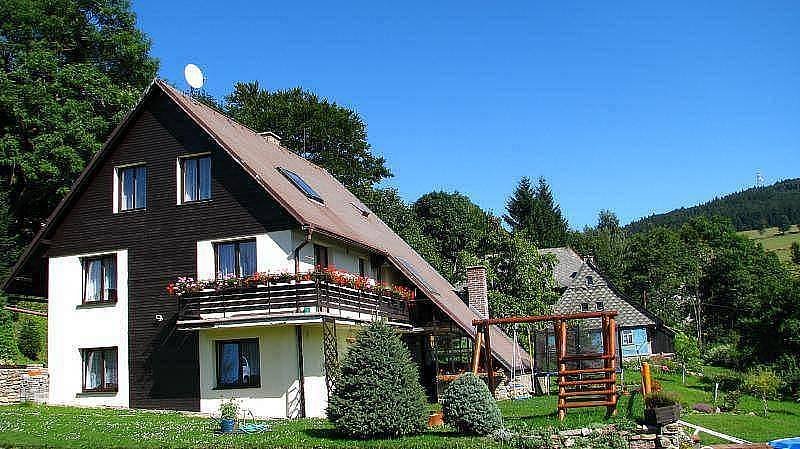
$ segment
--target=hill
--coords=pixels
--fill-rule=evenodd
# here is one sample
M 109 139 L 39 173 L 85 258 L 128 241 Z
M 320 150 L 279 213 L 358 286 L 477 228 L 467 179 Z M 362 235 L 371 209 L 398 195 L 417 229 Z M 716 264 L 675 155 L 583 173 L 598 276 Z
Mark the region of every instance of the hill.
M 778 228 L 767 228 L 759 230 L 751 230 L 739 232 L 742 234 L 761 243 L 765 250 L 775 252 L 782 260 L 786 261 L 790 260 L 790 248 L 792 243 L 796 241 L 800 243 L 800 227 L 793 226 L 785 233 L 779 232 Z
M 676 209 L 666 213 L 653 215 L 632 222 L 626 226 L 627 231 L 635 233 L 657 225 L 669 226 L 679 226 L 692 217 L 700 215 L 720 215 L 730 218 L 737 230 L 741 231 L 780 226 L 784 220 L 792 224 L 800 224 L 800 178 L 780 181 L 770 186 L 751 188 L 723 196 L 693 207 Z

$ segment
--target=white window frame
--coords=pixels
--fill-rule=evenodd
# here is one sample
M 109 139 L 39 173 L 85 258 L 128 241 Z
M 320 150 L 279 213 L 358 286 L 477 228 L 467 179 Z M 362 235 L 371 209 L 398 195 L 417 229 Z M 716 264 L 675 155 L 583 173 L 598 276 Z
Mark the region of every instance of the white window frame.
M 213 198 L 213 192 L 208 199 L 197 200 L 193 201 L 183 201 L 183 164 L 184 160 L 206 157 L 211 157 L 211 152 L 201 152 L 197 153 L 187 154 L 178 156 L 176 160 L 176 204 L 179 205 L 201 203 L 211 201 Z M 212 175 L 213 173 L 213 159 L 212 162 Z M 212 184 L 212 191 L 213 189 L 213 182 Z
M 633 333 L 632 329 L 623 329 L 621 332 L 621 337 L 622 345 L 625 346 L 630 346 L 634 344 Z
M 150 175 L 148 165 L 144 162 L 133 163 L 115 166 L 113 171 L 112 202 L 112 210 L 114 214 L 123 212 L 128 213 L 136 211 L 142 211 L 147 209 L 147 202 L 150 198 L 146 198 L 145 207 L 122 210 L 121 207 L 121 178 L 120 174 L 122 170 L 130 168 L 142 166 L 147 169 L 147 178 Z

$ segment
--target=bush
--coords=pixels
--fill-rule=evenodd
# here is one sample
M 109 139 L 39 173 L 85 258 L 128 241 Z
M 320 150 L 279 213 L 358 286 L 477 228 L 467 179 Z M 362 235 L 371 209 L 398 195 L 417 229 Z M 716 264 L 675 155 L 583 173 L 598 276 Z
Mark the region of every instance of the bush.
M 26 357 L 32 360 L 37 360 L 42 347 L 43 332 L 41 324 L 34 320 L 29 318 L 23 320 L 18 331 L 18 347 L 20 352 Z
M 734 344 L 719 344 L 706 349 L 703 358 L 706 364 L 722 367 L 733 368 L 738 367 L 739 355 Z
M 720 390 L 725 391 L 735 391 L 743 389 L 744 382 L 743 375 L 737 372 L 727 371 L 709 376 L 710 380 L 715 383 L 719 383 Z
M 680 398 L 675 392 L 660 391 L 648 394 L 644 396 L 645 407 L 649 409 L 661 407 L 665 407 L 680 404 Z
M 684 364 L 688 369 L 695 369 L 699 367 L 701 361 L 699 347 L 696 339 L 682 332 L 678 332 L 676 335 L 674 344 L 676 357 L 679 362 Z
M 21 356 L 17 345 L 17 341 L 14 334 L 13 323 L 9 321 L 6 322 L 0 321 L 0 364 L 13 364 Z
M 395 331 L 383 322 L 375 322 L 359 331 L 355 342 L 348 350 L 341 367 L 341 371 L 330 398 L 327 414 L 336 429 L 342 434 L 356 438 L 394 437 L 419 433 L 425 429 L 428 417 L 426 397 L 420 384 L 418 370 L 411 360 L 409 352 Z
M 738 407 L 739 403 L 741 399 L 741 392 L 737 390 L 733 390 L 728 392 L 723 395 L 720 405 L 720 410 L 728 412 L 735 411 Z
M 774 365 L 774 370 L 779 373 L 781 373 L 783 384 L 780 392 L 787 397 L 797 397 L 800 392 L 800 356 L 797 355 L 783 354 L 778 359 Z
M 764 410 L 764 416 L 768 415 L 768 405 L 767 400 L 772 399 L 777 397 L 781 385 L 781 381 L 772 369 L 765 367 L 759 367 L 750 370 L 745 377 L 744 381 L 745 387 L 752 394 L 762 399 Z
M 220 419 L 233 420 L 237 419 L 239 412 L 239 405 L 235 398 L 229 398 L 221 403 L 219 407 Z
M 486 435 L 502 427 L 502 415 L 493 397 L 485 383 L 473 373 L 465 373 L 451 383 L 442 396 L 442 408 L 444 421 L 464 433 L 478 435 Z

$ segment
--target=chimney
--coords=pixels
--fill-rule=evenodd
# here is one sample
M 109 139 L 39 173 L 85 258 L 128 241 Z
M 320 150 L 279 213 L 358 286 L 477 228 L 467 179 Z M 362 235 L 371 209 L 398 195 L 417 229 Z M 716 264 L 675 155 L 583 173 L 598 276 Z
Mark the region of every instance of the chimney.
M 483 318 L 489 318 L 487 290 L 487 272 L 485 267 L 481 266 L 466 267 L 467 281 L 467 285 L 468 305 L 478 313 Z
M 281 140 L 279 136 L 275 133 L 270 131 L 267 131 L 263 132 L 259 132 L 258 134 L 263 137 L 267 141 L 276 145 L 280 145 L 281 144 Z

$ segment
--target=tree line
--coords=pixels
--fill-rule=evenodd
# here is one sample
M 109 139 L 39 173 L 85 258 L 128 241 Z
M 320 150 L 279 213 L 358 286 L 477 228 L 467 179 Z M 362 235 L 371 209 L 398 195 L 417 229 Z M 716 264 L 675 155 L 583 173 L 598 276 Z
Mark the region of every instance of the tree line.
M 554 257 L 540 255 L 538 248 L 571 246 L 584 256 L 592 256 L 603 272 L 629 297 L 650 309 L 669 325 L 711 348 L 728 364 L 746 366 L 761 363 L 800 364 L 796 354 L 800 353 L 800 286 L 794 271 L 756 243 L 737 234 L 735 230 L 758 223 L 774 224 L 770 214 L 782 209 L 790 221 L 800 218 L 800 208 L 786 206 L 797 199 L 800 181 L 786 181 L 767 188 L 751 189 L 661 218 L 651 217 L 623 227 L 613 211 L 601 210 L 596 225 L 579 230 L 571 229 L 546 179 L 522 177 L 513 188 L 502 216 L 483 209 L 462 193 L 434 191 L 406 203 L 396 189 L 379 187 L 380 182 L 392 176 L 385 159 L 377 155 L 368 141 L 366 122 L 358 112 L 302 88 L 268 90 L 254 82 L 240 82 L 219 100 L 200 91 L 198 98 L 254 130 L 276 132 L 287 148 L 329 170 L 453 284 L 462 284 L 466 266 L 481 264 L 489 268 L 490 312 L 495 316 L 547 313 L 560 295 L 552 277 Z M 0 5 L 0 181 L 0 278 L 7 275 L 8 269 L 112 129 L 155 75 L 159 63 L 150 54 L 150 39 L 135 28 L 135 18 L 127 2 L 64 0 L 58 8 L 43 0 L 11 0 Z M 19 343 L 14 349 L 4 335 L 22 336 L 16 315 L 0 311 L 0 360 L 19 357 Z
M 639 232 L 655 226 L 664 226 L 679 227 L 693 217 L 702 216 L 722 216 L 728 218 L 736 229 L 740 231 L 777 227 L 783 231 L 791 225 L 800 224 L 800 178 L 778 181 L 770 186 L 754 187 L 720 197 L 699 205 L 687 208 L 680 208 L 666 213 L 653 215 L 635 221 L 626 226 L 627 230 L 633 233 Z

